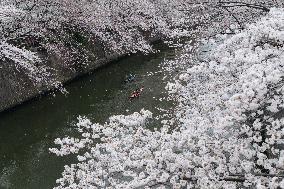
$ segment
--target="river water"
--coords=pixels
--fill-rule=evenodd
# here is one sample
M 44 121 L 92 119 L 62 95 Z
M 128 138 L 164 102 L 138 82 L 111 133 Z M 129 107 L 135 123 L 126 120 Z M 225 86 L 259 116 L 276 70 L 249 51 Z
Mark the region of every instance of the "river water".
M 53 140 L 58 137 L 63 137 L 67 135 L 73 136 L 77 135 L 74 128 L 78 115 L 84 115 L 96 122 L 102 123 L 106 121 L 109 116 L 116 114 L 129 114 L 144 108 L 154 113 L 154 116 L 160 114 L 156 107 L 167 109 L 172 107 L 174 103 L 161 99 L 166 96 L 165 86 L 167 80 L 161 80 L 164 76 L 161 69 L 164 60 L 173 58 L 178 50 L 175 48 L 169 48 L 164 45 L 160 44 L 155 47 L 161 52 L 148 55 L 134 55 L 122 59 L 102 68 L 87 76 L 82 77 L 67 85 L 66 88 L 69 94 L 65 95 L 60 93 L 51 94 L 39 98 L 1 114 L 0 116 L 0 189 L 49 189 L 55 186 L 56 179 L 60 177 L 64 165 L 77 162 L 74 157 L 58 157 L 48 152 L 48 147 L 54 147 Z M 130 102 L 127 98 L 132 91 L 141 86 L 145 87 L 141 97 Z M 129 84 L 124 83 L 125 76 L 130 73 L 136 74 L 136 81 Z M 148 127 L 158 127 L 160 123 L 159 121 L 152 121 Z

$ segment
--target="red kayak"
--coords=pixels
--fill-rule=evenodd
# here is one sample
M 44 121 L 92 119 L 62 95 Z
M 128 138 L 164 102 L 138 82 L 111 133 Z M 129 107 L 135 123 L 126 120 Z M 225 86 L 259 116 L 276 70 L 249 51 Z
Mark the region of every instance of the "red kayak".
M 144 87 L 139 88 L 141 89 L 137 89 L 133 92 L 131 94 L 129 97 L 130 100 L 131 98 L 131 100 L 135 98 L 140 98 L 138 97 L 142 94 L 141 93 L 144 89 Z

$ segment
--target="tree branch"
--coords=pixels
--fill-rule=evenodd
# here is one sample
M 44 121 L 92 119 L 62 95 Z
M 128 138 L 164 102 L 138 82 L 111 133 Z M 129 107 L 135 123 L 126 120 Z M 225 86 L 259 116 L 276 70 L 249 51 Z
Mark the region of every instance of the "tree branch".
M 266 12 L 269 12 L 270 10 L 270 9 L 264 6 L 257 4 L 253 4 L 241 2 L 233 2 L 223 1 L 219 1 L 219 5 L 222 7 L 244 7 L 244 6 L 246 7 L 258 9 L 262 10 Z

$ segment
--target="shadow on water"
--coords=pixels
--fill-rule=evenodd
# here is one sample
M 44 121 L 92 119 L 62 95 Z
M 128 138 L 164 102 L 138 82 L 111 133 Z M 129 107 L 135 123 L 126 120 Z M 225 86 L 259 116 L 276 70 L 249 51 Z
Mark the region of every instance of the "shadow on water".
M 154 107 L 166 108 L 170 108 L 172 103 L 165 101 L 159 101 L 165 94 L 165 81 L 162 81 L 163 75 L 160 71 L 159 65 L 166 59 L 174 57 L 176 50 L 168 48 L 161 44 L 156 46 L 161 52 L 149 55 L 134 55 L 123 59 L 102 68 L 89 75 L 80 78 L 70 83 L 66 88 L 70 92 L 66 96 L 57 92 L 55 97 L 51 94 L 32 101 L 7 112 L 0 114 L 0 189 L 48 189 L 54 186 L 56 178 L 59 178 L 65 164 L 69 164 L 75 162 L 74 157 L 67 157 L 61 158 L 49 153 L 48 148 L 54 146 L 53 142 L 55 138 L 69 135 L 74 136 L 74 130 L 73 126 L 78 115 L 85 115 L 90 118 L 95 122 L 101 123 L 106 121 L 108 117 L 114 114 L 129 114 L 144 108 L 151 111 L 156 115 L 159 111 Z M 146 86 L 140 98 L 130 102 L 127 98 L 132 91 L 141 86 Z M 129 84 L 124 84 L 125 76 L 130 73 L 136 74 L 136 81 Z M 153 127 L 158 125 L 159 121 L 154 121 L 147 127 Z M 155 74 L 148 74 L 153 71 Z

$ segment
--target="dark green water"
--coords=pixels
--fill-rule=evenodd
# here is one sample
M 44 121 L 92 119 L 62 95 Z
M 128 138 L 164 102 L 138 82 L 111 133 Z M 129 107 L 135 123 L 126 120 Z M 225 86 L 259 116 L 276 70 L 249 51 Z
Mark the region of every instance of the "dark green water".
M 78 115 L 85 115 L 97 122 L 105 122 L 108 117 L 114 114 L 129 114 L 144 108 L 153 112 L 155 117 L 160 112 L 154 107 L 165 108 L 170 108 L 173 104 L 164 100 L 162 101 L 157 100 L 165 95 L 165 81 L 162 81 L 163 76 L 159 67 L 165 59 L 172 58 L 176 54 L 176 50 L 167 48 L 159 44 L 160 53 L 149 55 L 136 55 L 129 57 L 123 59 L 98 70 L 89 76 L 83 77 L 69 84 L 66 88 L 69 92 L 68 96 L 57 92 L 55 97 L 49 95 L 20 106 L 11 111 L 0 114 L 0 189 L 49 189 L 55 186 L 56 179 L 60 177 L 64 165 L 76 162 L 73 157 L 58 157 L 48 152 L 48 147 L 54 147 L 53 142 L 55 138 L 68 135 L 75 136 L 74 124 Z M 144 85 L 145 87 L 141 97 L 131 102 L 127 98 L 132 91 Z M 137 81 L 130 84 L 123 83 L 125 76 L 130 73 L 136 74 Z M 157 126 L 159 122 L 154 120 L 149 127 Z M 152 75 L 146 74 L 150 72 L 158 72 Z

